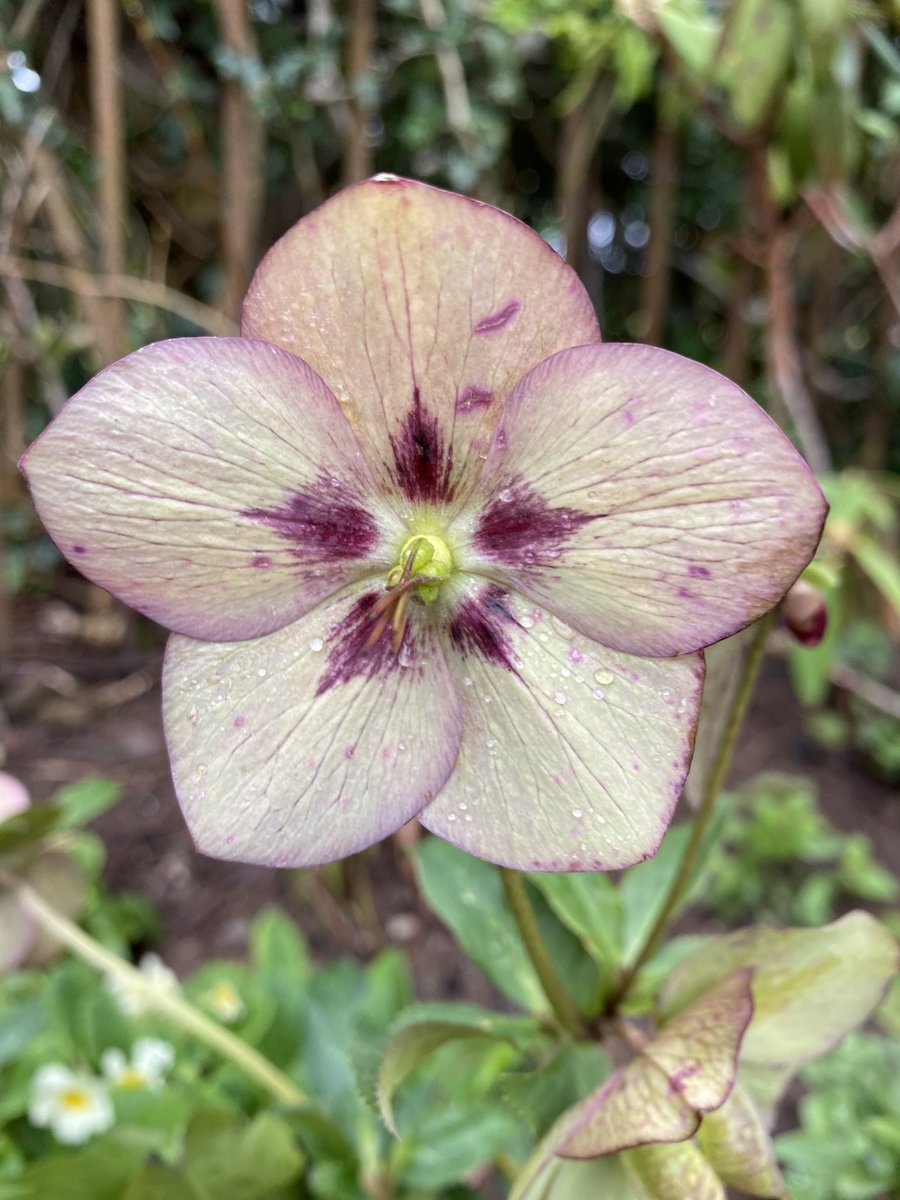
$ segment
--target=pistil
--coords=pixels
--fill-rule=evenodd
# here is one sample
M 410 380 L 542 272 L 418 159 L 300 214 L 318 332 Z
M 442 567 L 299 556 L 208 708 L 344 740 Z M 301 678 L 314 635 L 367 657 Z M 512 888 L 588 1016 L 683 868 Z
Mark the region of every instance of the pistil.
M 370 615 L 375 623 L 366 642 L 366 649 L 374 646 L 389 626 L 391 630 L 391 643 L 394 651 L 399 652 L 407 624 L 409 599 L 414 596 L 428 605 L 436 600 L 441 582 L 451 574 L 453 563 L 449 549 L 442 539 L 433 535 L 420 534 L 409 538 L 401 548 L 398 562 L 387 575 L 387 591 L 374 603 Z

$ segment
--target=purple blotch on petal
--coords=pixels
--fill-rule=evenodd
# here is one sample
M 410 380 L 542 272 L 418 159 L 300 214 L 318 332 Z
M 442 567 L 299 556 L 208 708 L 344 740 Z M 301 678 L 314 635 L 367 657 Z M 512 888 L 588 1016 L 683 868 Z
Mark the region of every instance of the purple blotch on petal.
M 243 509 L 241 515 L 274 529 L 281 536 L 293 544 L 293 554 L 305 562 L 312 557 L 318 561 L 350 560 L 365 557 L 378 541 L 378 529 L 373 516 L 359 504 L 358 500 L 345 484 L 322 473 L 312 489 L 294 492 L 280 507 Z M 272 564 L 265 556 L 258 555 L 252 561 L 253 567 L 264 568 Z
M 494 396 L 492 391 L 473 385 L 468 385 L 459 393 L 456 404 L 456 411 L 463 413 L 470 412 L 475 409 L 484 408 L 488 406 L 493 402 Z
M 266 569 L 271 567 L 273 561 L 267 555 L 257 554 L 251 560 L 251 566 L 258 569 Z
M 599 516 L 568 507 L 551 507 L 544 498 L 519 479 L 506 489 L 483 510 L 479 517 L 474 536 L 475 546 L 485 555 L 508 564 L 517 566 L 548 565 L 560 556 L 562 544 L 568 535 Z
M 73 544 L 72 549 L 73 553 L 80 555 L 86 553 L 86 546 L 79 544 Z
M 687 1083 L 700 1069 L 700 1063 L 692 1063 L 683 1066 L 672 1072 L 669 1078 L 670 1090 L 679 1093 L 683 1091 Z
M 521 304 L 518 300 L 512 299 L 499 309 L 478 321 L 474 328 L 474 333 L 479 335 L 494 332 L 503 328 L 517 315 L 521 308 Z
M 707 567 L 700 565 L 692 564 L 688 570 L 688 575 L 693 578 L 709 579 L 712 575 L 712 573 Z
M 389 436 L 395 464 L 394 476 L 397 484 L 410 500 L 432 502 L 445 501 L 451 499 L 450 476 L 452 461 L 450 453 L 446 451 L 438 420 L 423 407 L 419 388 L 415 386 L 411 408 L 397 434 Z
M 314 694 L 318 697 L 339 684 L 344 684 L 358 676 L 369 679 L 398 668 L 399 656 L 394 650 L 389 636 L 382 636 L 371 646 L 367 645 L 373 627 L 372 609 L 380 594 L 374 591 L 360 597 L 342 620 L 331 628 L 328 639 L 328 658 Z M 411 634 L 408 626 L 404 637 L 407 642 Z
M 488 662 L 514 672 L 514 658 L 510 636 L 510 627 L 517 623 L 508 606 L 508 592 L 497 584 L 489 584 L 475 597 L 466 597 L 459 606 L 449 626 L 449 636 L 454 646 L 464 657 L 477 656 Z

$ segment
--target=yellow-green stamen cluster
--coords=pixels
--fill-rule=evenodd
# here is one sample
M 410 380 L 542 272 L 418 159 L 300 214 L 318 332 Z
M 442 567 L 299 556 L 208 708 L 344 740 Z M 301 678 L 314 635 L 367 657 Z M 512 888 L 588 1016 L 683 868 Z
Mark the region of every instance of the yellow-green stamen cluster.
M 416 534 L 408 539 L 401 548 L 397 565 L 388 573 L 387 582 L 389 588 L 393 588 L 405 580 L 414 580 L 418 577 L 426 577 L 414 590 L 415 594 L 426 603 L 433 603 L 438 594 L 440 583 L 450 576 L 453 568 L 453 561 L 448 545 L 436 535 Z

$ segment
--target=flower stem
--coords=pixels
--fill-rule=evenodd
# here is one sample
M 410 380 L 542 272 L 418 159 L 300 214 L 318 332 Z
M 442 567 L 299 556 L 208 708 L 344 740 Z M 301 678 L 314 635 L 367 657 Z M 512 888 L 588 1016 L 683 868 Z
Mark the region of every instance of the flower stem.
M 577 1039 L 585 1036 L 584 1024 L 570 996 L 563 986 L 550 959 L 528 897 L 524 879 L 519 872 L 503 867 L 498 867 L 507 903 L 517 926 L 524 945 L 552 1010 L 561 1028 Z
M 774 618 L 774 610 L 757 621 L 718 747 L 702 791 L 700 804 L 692 824 L 691 833 L 675 876 L 656 918 L 637 956 L 623 974 L 608 1002 L 607 1013 L 614 1013 L 627 994 L 641 969 L 656 950 L 669 923 L 682 901 L 689 885 L 714 812 L 716 801 L 730 767 L 737 741 L 764 655 L 766 638 Z
M 14 875 L 3 871 L 0 881 L 16 894 L 22 906 L 44 930 L 84 960 L 108 976 L 117 977 L 132 987 L 143 990 L 157 1012 L 163 1013 L 183 1029 L 224 1056 L 264 1087 L 278 1100 L 294 1108 L 307 1106 L 308 1098 L 281 1071 L 249 1045 L 198 1010 L 180 995 L 169 995 L 157 989 L 140 971 L 112 952 L 59 912 L 26 883 Z

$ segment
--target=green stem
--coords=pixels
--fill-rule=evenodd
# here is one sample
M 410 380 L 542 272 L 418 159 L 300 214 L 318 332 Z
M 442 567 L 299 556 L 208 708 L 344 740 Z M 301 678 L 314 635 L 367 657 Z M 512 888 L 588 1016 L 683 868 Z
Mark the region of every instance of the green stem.
M 774 609 L 756 623 L 744 663 L 741 676 L 713 762 L 702 791 L 701 799 L 681 861 L 664 902 L 637 956 L 624 973 L 607 1004 L 607 1013 L 614 1013 L 628 992 L 641 969 L 656 950 L 669 923 L 683 900 L 692 878 L 715 808 L 717 798 L 726 778 L 746 712 L 764 655 L 766 638 L 774 617 Z
M 517 926 L 524 945 L 552 1010 L 561 1028 L 577 1039 L 585 1036 L 584 1024 L 570 996 L 563 986 L 550 959 L 528 897 L 524 879 L 520 873 L 504 867 L 498 867 L 507 903 Z
M 155 1010 L 166 1015 L 183 1029 L 224 1056 L 264 1087 L 279 1101 L 296 1108 L 307 1106 L 309 1100 L 280 1070 L 246 1043 L 195 1008 L 179 994 L 168 994 L 155 987 L 140 971 L 110 951 L 54 908 L 26 883 L 14 875 L 3 872 L 0 878 L 17 896 L 22 906 L 44 930 L 84 960 L 108 976 L 119 978 L 130 986 L 141 990 Z

